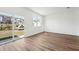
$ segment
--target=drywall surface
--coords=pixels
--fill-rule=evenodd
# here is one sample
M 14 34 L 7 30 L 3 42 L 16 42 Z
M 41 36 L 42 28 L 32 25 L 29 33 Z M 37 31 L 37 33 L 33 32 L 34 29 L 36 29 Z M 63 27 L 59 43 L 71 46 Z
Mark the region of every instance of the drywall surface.
M 79 8 L 75 9 L 75 8 L 71 9 L 67 9 L 67 11 L 63 11 L 62 9 L 62 12 L 60 12 L 54 13 L 45 17 L 45 31 L 52 32 L 60 33 L 64 34 L 77 35 L 79 36 Z
M 43 28 L 43 22 L 41 27 L 35 27 L 33 26 L 33 22 L 32 18 L 35 14 L 36 17 L 36 15 L 40 16 L 42 21 L 43 21 L 43 16 L 40 15 L 32 11 L 27 8 L 15 7 L 0 7 L 0 13 L 5 13 L 11 15 L 9 14 L 14 15 L 23 16 L 24 18 L 24 22 L 25 32 L 24 32 L 26 37 L 40 32 L 44 31 Z
M 79 37 L 79 8 L 76 12 L 76 15 L 78 22 L 77 21 L 78 26 L 78 30 L 77 34 Z

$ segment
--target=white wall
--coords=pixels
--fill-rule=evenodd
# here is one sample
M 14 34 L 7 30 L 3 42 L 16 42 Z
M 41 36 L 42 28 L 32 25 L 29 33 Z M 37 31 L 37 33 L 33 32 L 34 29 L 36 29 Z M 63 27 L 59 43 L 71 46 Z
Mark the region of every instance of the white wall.
M 61 12 L 52 14 L 45 17 L 45 31 L 52 32 L 60 33 L 74 35 L 78 35 L 79 37 L 79 9 L 78 9 L 72 8 L 74 9 L 69 9 L 66 11 L 61 10 L 63 11 Z
M 25 17 L 24 18 L 25 30 L 25 36 L 29 36 L 43 31 L 43 27 L 44 26 L 38 27 L 37 28 L 33 26 L 32 20 L 32 16 L 35 15 L 39 15 L 42 19 L 43 21 L 43 16 L 40 15 L 26 8 L 14 7 L 0 7 L 0 12 L 11 14 L 21 16 Z M 43 23 L 41 24 L 43 25 Z
M 78 30 L 77 34 L 79 37 L 79 7 L 77 11 L 76 10 L 76 15 L 78 22 Z

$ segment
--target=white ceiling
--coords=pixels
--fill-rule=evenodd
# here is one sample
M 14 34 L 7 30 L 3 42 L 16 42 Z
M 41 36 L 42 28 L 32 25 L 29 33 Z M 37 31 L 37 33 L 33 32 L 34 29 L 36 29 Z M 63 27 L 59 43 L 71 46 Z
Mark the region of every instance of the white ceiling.
M 75 8 L 73 7 L 74 8 L 70 7 L 72 8 L 62 7 L 28 7 L 33 11 L 39 13 L 39 14 L 44 16 L 49 15 L 56 12 L 60 12 L 73 9 Z

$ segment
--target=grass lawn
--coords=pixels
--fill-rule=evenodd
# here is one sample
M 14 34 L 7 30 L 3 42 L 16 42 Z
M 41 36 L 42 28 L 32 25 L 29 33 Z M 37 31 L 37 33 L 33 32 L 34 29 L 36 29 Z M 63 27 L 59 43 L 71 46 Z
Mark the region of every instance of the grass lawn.
M 24 35 L 24 30 L 15 30 L 14 34 L 19 36 Z
M 7 37 L 12 36 L 12 30 L 6 30 L 8 31 L 4 30 L 6 31 L 0 31 L 0 38 L 4 38 Z M 24 35 L 24 30 L 15 30 L 14 34 L 18 36 Z

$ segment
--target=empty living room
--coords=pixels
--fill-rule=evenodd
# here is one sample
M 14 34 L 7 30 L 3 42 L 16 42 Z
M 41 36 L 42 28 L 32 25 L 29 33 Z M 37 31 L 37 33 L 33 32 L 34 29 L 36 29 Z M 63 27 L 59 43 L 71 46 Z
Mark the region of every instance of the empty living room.
M 0 7 L 0 51 L 79 51 L 79 7 Z

